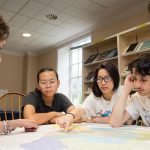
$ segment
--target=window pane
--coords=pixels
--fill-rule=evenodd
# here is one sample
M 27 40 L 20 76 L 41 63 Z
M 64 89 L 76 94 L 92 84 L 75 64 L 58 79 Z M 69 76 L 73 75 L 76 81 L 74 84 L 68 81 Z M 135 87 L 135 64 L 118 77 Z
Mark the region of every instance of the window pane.
M 71 73 L 70 78 L 71 76 L 70 82 L 71 80 L 70 85 L 71 99 L 73 103 L 73 104 L 77 104 L 82 103 L 82 50 L 83 52 L 82 48 L 78 48 L 70 51 L 71 53 L 71 66 L 70 64 L 71 70 L 70 68 Z M 87 38 L 81 40 L 73 43 L 71 46 L 71 47 L 75 47 L 74 48 L 78 46 L 84 45 L 91 42 L 91 37 L 87 37 Z
M 78 64 L 74 64 L 76 65 L 72 65 L 72 78 L 77 77 L 79 73 Z
M 79 102 L 81 105 L 83 101 L 82 98 L 82 92 L 80 92 L 79 95 Z
M 72 79 L 71 90 L 72 91 L 82 91 L 82 77 L 78 78 L 76 78 Z
M 86 38 L 85 43 L 91 43 L 91 37 L 87 37 L 89 38 Z
M 80 63 L 79 66 L 79 76 L 82 76 L 82 63 Z
M 76 51 L 72 51 L 72 64 L 74 64 L 78 63 L 78 50 L 74 50 Z
M 71 98 L 74 105 L 78 105 L 79 103 L 79 96 L 77 92 L 72 92 Z
M 82 62 L 82 48 L 80 48 L 79 51 L 79 62 Z
M 82 77 L 78 78 L 78 90 L 81 91 L 82 89 Z
M 72 78 L 71 87 L 71 91 L 77 91 L 78 89 L 78 78 L 74 78 L 73 80 Z

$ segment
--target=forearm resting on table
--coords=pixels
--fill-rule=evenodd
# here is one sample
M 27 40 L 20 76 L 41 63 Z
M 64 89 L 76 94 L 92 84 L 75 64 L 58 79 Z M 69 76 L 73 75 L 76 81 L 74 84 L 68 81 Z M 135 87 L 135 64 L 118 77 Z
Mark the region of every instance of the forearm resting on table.
M 109 124 L 110 117 L 105 117 L 97 116 L 99 117 L 95 117 L 91 118 L 91 121 L 94 123 Z
M 47 113 L 37 113 L 30 115 L 24 115 L 24 118 L 28 119 L 32 119 L 36 121 L 35 122 L 39 125 L 44 124 L 50 122 L 51 122 L 51 120 L 57 117 L 59 117 L 63 115 L 62 113 L 58 112 L 49 112 Z

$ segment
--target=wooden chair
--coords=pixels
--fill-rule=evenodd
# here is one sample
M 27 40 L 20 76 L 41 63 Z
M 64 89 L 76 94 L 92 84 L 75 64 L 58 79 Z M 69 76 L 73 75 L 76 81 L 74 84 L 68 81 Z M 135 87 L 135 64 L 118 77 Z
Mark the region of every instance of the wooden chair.
M 0 120 L 11 120 L 9 119 L 13 120 L 17 118 L 21 118 L 21 109 L 22 101 L 21 103 L 22 99 L 26 96 L 24 94 L 16 92 L 13 92 L 5 94 L 0 97 Z

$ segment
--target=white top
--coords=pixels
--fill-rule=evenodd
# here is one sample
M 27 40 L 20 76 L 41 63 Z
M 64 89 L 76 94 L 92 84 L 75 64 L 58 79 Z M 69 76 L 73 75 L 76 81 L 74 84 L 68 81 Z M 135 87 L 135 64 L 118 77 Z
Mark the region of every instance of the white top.
M 116 103 L 118 99 L 119 95 L 120 96 L 122 88 L 123 88 L 123 86 L 119 86 L 117 90 L 114 93 L 110 101 L 105 100 L 103 96 L 99 97 L 96 97 L 93 93 L 92 91 L 91 93 L 84 101 L 82 105 L 82 108 L 85 110 L 87 118 L 90 119 L 93 117 L 100 116 L 105 117 L 111 115 L 112 111 L 112 109 Z
M 126 109 L 134 120 L 135 120 L 139 117 L 141 116 L 142 119 L 144 124 L 147 126 L 150 126 L 150 98 L 146 96 L 141 96 L 137 93 L 139 92 L 137 92 L 131 96 L 131 100 L 129 104 L 127 105 L 125 109 Z

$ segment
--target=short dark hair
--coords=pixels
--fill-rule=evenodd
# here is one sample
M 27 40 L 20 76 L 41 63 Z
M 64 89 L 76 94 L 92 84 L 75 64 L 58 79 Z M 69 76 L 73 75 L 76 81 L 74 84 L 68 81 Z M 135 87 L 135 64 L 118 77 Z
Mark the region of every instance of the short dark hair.
M 131 72 L 132 73 L 133 73 L 133 69 L 135 69 L 135 73 L 136 72 L 143 76 L 150 75 L 150 52 L 149 54 L 145 54 L 138 58 L 132 61 L 128 66 L 128 67 Z
M 39 77 L 42 72 L 51 71 L 55 73 L 57 79 L 58 81 L 58 74 L 57 73 L 53 68 L 49 67 L 44 67 L 40 69 L 37 74 L 37 81 L 39 84 Z
M 4 40 L 8 38 L 9 34 L 9 27 L 5 22 L 2 16 L 0 16 L 0 39 Z
M 101 69 L 105 69 L 109 74 L 112 79 L 114 85 L 113 90 L 113 91 L 117 90 L 118 86 L 119 86 L 120 78 L 118 70 L 112 63 L 103 63 L 105 64 L 101 64 L 96 70 L 94 74 L 94 80 L 93 84 L 92 89 L 93 94 L 97 97 L 101 97 L 103 93 L 102 92 L 99 88 L 97 82 L 98 71 Z

